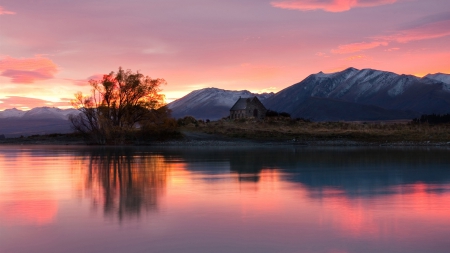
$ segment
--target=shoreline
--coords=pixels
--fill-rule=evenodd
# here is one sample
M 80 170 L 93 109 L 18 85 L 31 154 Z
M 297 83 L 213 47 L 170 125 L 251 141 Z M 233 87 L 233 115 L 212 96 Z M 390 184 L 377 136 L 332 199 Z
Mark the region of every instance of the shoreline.
M 448 138 L 426 138 L 427 134 L 422 134 L 419 139 L 411 135 L 391 133 L 390 135 L 373 135 L 359 136 L 346 132 L 342 132 L 341 129 L 331 129 L 327 132 L 316 129 L 306 133 L 293 133 L 289 130 L 284 132 L 274 130 L 269 133 L 255 130 L 243 129 L 234 129 L 230 127 L 221 127 L 215 129 L 207 126 L 203 127 L 180 128 L 178 136 L 163 140 L 147 140 L 143 141 L 137 140 L 121 143 L 101 145 L 93 143 L 86 139 L 81 135 L 76 133 L 66 134 L 33 135 L 25 137 L 8 138 L 0 139 L 0 145 L 59 145 L 82 146 L 137 146 L 160 147 L 199 147 L 203 146 L 210 147 L 269 147 L 273 146 L 304 147 L 381 147 L 385 146 L 404 147 L 450 147 L 450 142 Z M 241 125 L 230 125 L 235 127 Z M 236 132 L 241 132 L 241 134 L 236 134 Z
M 4 146 L 23 145 L 27 146 L 46 145 L 77 146 L 96 147 L 94 146 L 103 147 L 125 146 L 150 147 L 235 147 L 269 147 L 273 146 L 279 147 L 283 146 L 296 147 L 391 147 L 450 147 L 450 142 L 429 142 L 431 141 L 421 142 L 406 141 L 396 142 L 367 142 L 342 139 L 328 140 L 310 140 L 300 141 L 270 140 L 232 139 L 217 139 L 213 138 L 209 139 L 189 139 L 160 141 L 146 142 L 140 142 L 112 145 L 113 144 L 105 145 L 92 144 L 80 139 L 65 140 L 59 139 L 39 139 L 17 138 L 6 139 L 0 140 L 0 146 Z

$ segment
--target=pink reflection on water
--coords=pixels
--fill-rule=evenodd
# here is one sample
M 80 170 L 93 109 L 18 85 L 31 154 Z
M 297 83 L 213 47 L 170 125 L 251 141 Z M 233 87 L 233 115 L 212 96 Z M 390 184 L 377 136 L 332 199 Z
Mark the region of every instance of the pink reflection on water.
M 338 197 L 334 193 L 329 197 L 325 196 L 321 202 L 322 211 L 321 216 L 323 226 L 331 226 L 345 233 L 349 236 L 359 237 L 363 236 L 372 237 L 381 237 L 387 234 L 394 234 L 397 236 L 411 236 L 418 231 L 413 230 L 420 220 L 422 229 L 429 228 L 446 224 L 450 225 L 449 219 L 450 215 L 449 211 L 450 195 L 433 191 L 435 188 L 443 189 L 434 185 L 428 185 L 420 183 L 410 185 L 406 185 L 391 187 L 395 194 L 381 195 L 370 198 L 350 198 L 343 195 Z
M 388 187 L 385 193 L 351 195 L 338 187 L 331 188 L 325 187 L 321 189 L 322 194 L 319 198 L 312 194 L 314 190 L 302 184 L 284 181 L 279 169 L 263 169 L 258 175 L 258 181 L 243 181 L 239 179 L 247 176 L 233 173 L 228 176 L 234 180 L 220 180 L 213 183 L 203 182 L 195 179 L 195 175 L 191 174 L 181 184 L 171 185 L 165 202 L 170 210 L 180 210 L 180 217 L 172 217 L 174 229 L 182 231 L 189 228 L 192 233 L 204 234 L 203 228 L 195 228 L 195 224 L 208 224 L 209 227 L 220 228 L 221 231 L 215 233 L 237 240 L 261 241 L 271 247 L 276 247 L 280 244 L 287 245 L 316 245 L 314 250 L 303 249 L 295 252 L 359 252 L 365 247 L 386 247 L 403 252 L 417 252 L 415 248 L 418 244 L 423 249 L 429 247 L 433 248 L 433 242 L 440 239 L 444 232 L 450 232 L 450 204 L 449 186 L 418 183 Z M 358 250 L 347 250 L 344 241 L 353 244 L 362 244 Z M 442 250 L 442 246 L 435 246 Z M 250 179 L 255 177 L 249 174 Z
M 18 201 L 0 203 L 0 218 L 2 222 L 11 225 L 37 225 L 39 226 L 52 223 L 53 222 L 58 211 L 58 203 L 54 200 L 34 200 L 22 201 L 18 200 Z
M 450 232 L 450 185 L 420 182 L 394 185 L 362 184 L 350 186 L 351 192 L 342 183 L 337 183 L 332 187 L 324 183 L 289 180 L 290 172 L 281 168 L 264 167 L 256 172 L 230 170 L 227 163 L 220 163 L 222 170 L 195 170 L 195 166 L 181 160 L 173 161 L 162 155 L 136 156 L 129 161 L 119 154 L 115 159 L 98 155 L 80 159 L 49 159 L 39 162 L 26 158 L 18 159 L 16 165 L 21 163 L 20 159 L 28 159 L 25 167 L 12 170 L 1 167 L 8 162 L 0 160 L 0 182 L 8 182 L 9 187 L 0 187 L 0 228 L 17 226 L 17 236 L 9 240 L 0 241 L 11 248 L 19 246 L 25 231 L 33 241 L 33 245 L 24 245 L 23 253 L 35 248 L 43 238 L 51 241 L 34 252 L 45 252 L 46 245 L 76 253 L 80 248 L 78 242 L 83 241 L 92 252 L 125 251 L 131 240 L 137 251 L 148 249 L 164 252 L 223 252 L 271 252 L 322 252 L 326 253 L 359 252 L 442 252 L 450 243 L 445 243 Z M 65 241 L 55 242 L 51 239 L 58 233 L 57 226 L 66 228 Z M 44 227 L 40 232 L 29 229 L 36 225 Z
M 54 223 L 59 209 L 59 201 L 63 199 L 69 199 L 71 194 L 71 174 L 67 169 L 73 160 L 63 156 L 52 157 L 36 156 L 27 150 L 30 148 L 21 148 L 21 152 L 5 152 L 5 150 L 14 149 L 11 147 L 4 146 L 0 148 L 0 182 L 0 222 L 11 226 L 20 225 L 42 226 Z

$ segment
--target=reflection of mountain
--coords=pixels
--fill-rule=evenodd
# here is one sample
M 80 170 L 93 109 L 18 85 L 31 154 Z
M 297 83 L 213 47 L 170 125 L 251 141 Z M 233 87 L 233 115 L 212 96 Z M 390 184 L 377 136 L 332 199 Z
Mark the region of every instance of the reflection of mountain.
M 102 208 L 106 216 L 117 216 L 120 220 L 127 217 L 139 216 L 142 211 L 156 210 L 159 196 L 163 193 L 166 184 L 168 168 L 162 156 L 144 155 L 140 156 L 131 149 L 93 149 L 89 154 L 82 154 L 89 159 L 87 173 L 85 183 L 85 192 L 91 198 L 95 208 Z
M 290 182 L 301 183 L 310 189 L 310 193 L 314 196 L 320 195 L 323 191 L 331 188 L 340 190 L 348 196 L 389 194 L 394 186 L 417 183 L 436 184 L 450 183 L 450 160 L 449 151 L 445 149 L 410 149 L 392 148 L 388 149 L 366 148 L 311 148 L 249 149 L 245 148 L 225 149 L 214 149 L 196 148 L 185 149 L 169 148 L 163 154 L 173 157 L 178 157 L 186 162 L 188 170 L 198 171 L 196 164 L 207 164 L 211 161 L 220 161 L 224 164 L 228 162 L 230 171 L 238 174 L 241 181 L 259 181 L 260 172 L 264 169 L 270 168 L 278 170 L 283 174 L 282 178 Z M 209 174 L 217 172 L 215 167 L 203 165 L 201 169 L 201 173 Z M 222 165 L 220 172 L 225 171 Z

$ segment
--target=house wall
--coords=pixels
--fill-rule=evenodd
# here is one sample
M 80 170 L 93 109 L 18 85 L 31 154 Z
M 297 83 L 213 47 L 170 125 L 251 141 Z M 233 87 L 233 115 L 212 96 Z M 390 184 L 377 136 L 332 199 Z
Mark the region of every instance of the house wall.
M 234 110 L 236 111 L 231 111 L 230 113 L 231 119 L 236 119 L 243 118 L 247 117 L 246 112 L 245 110 Z
M 266 111 L 267 111 L 263 104 L 258 100 L 255 99 L 248 102 L 247 101 L 246 117 L 254 117 L 254 113 L 256 109 L 257 113 L 257 117 L 254 118 L 260 119 L 264 119 L 265 117 Z

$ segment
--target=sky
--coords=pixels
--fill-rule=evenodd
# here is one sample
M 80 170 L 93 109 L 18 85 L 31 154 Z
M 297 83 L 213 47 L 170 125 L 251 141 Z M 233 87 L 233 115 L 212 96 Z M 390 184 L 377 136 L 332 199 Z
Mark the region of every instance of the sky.
M 302 80 L 311 74 L 322 71 L 326 73 L 339 71 L 349 67 L 374 69 L 421 76 L 431 73 L 450 73 L 450 0 L 222 0 L 0 0 L 0 110 L 15 108 L 24 110 L 39 106 L 52 106 L 70 109 L 70 101 L 78 91 L 88 94 L 90 89 L 88 80 L 96 79 L 121 67 L 140 72 L 153 78 L 163 78 L 168 82 L 162 88 L 168 102 L 181 97 L 194 90 L 209 87 L 257 92 L 276 92 Z

